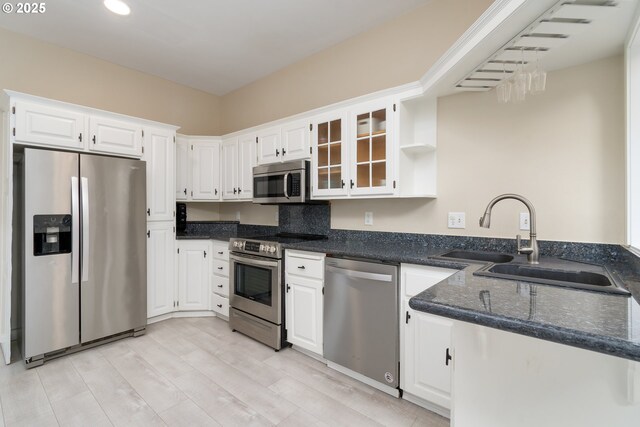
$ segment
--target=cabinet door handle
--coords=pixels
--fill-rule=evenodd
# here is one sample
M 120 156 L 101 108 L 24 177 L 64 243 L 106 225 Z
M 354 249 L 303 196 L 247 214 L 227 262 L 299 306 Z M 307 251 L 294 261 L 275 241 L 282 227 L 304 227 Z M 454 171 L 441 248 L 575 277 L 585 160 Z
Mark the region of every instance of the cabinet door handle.
M 148 216 L 150 216 L 150 208 L 148 208 L 147 211 Z
M 448 347 L 446 350 L 445 361 L 445 365 L 447 366 L 449 365 L 449 361 L 453 359 L 452 358 L 450 354 L 450 350 Z
M 148 230 L 147 233 L 148 238 L 150 238 L 150 230 Z
M 96 144 L 96 137 L 97 136 L 93 135 L 92 140 L 93 144 Z
M 234 194 L 237 194 L 237 188 L 234 188 L 233 191 Z
M 352 190 L 354 186 L 354 182 L 351 178 L 350 183 L 350 187 Z
M 283 147 L 282 152 L 283 157 L 286 153 L 286 151 Z
M 217 307 L 222 308 L 222 304 L 217 304 L 216 303 Z
M 218 251 L 219 256 L 220 255 L 223 255 L 225 253 L 222 251 Z
M 280 153 L 278 149 L 276 149 L 276 157 L 278 157 Z
M 80 133 L 79 136 L 79 142 L 82 142 L 82 133 Z
M 408 323 L 408 322 L 411 317 L 411 316 L 408 311 L 406 311 L 405 322 L 407 325 Z
M 298 269 L 300 269 L 304 270 L 306 267 L 303 265 L 299 266 L 298 265 Z
M 286 292 L 289 292 L 290 288 L 290 287 L 287 283 L 286 288 Z
M 341 180 L 341 187 L 344 188 L 345 186 L 345 181 L 343 180 Z
M 239 186 L 238 188 L 238 194 L 242 193 L 241 192 L 241 188 Z
M 223 285 L 217 285 L 218 288 L 223 288 Z
M 202 251 L 204 252 L 204 257 L 205 259 L 207 255 L 206 251 Z
M 214 195 L 217 195 L 218 193 L 217 189 L 214 189 Z
M 217 267 L 218 270 L 223 270 L 223 267 Z
M 187 190 L 185 187 L 184 191 L 185 197 L 187 194 Z

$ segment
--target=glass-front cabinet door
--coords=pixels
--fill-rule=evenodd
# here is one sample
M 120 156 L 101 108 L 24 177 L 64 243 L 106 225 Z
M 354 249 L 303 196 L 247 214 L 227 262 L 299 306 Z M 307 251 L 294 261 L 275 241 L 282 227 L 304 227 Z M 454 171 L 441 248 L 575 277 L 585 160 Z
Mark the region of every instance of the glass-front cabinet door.
M 393 161 L 392 153 L 394 112 L 392 102 L 377 102 L 354 107 L 350 115 L 350 125 L 349 130 L 350 134 L 351 170 L 349 185 L 351 195 L 380 194 L 393 194 L 394 190 Z
M 347 195 L 347 165 L 346 120 L 346 115 L 342 113 L 337 113 L 319 118 L 313 122 L 312 130 L 313 146 L 312 164 L 313 180 L 312 184 L 313 188 L 312 194 L 316 198 Z

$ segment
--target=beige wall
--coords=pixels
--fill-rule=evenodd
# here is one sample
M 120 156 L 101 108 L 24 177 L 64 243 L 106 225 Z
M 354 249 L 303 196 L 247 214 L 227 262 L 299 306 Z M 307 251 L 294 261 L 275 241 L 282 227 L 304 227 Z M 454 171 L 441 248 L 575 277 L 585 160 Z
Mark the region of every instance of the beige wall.
M 530 199 L 537 210 L 538 237 L 543 240 L 563 240 L 622 244 L 625 240 L 624 82 L 623 59 L 618 56 L 583 65 L 549 73 L 547 91 L 518 105 L 497 103 L 495 91 L 480 93 L 464 93 L 441 98 L 438 103 L 438 199 L 337 201 L 332 203 L 332 228 L 338 228 L 481 236 L 512 237 L 517 233 L 528 234 L 518 230 L 519 212 L 526 212 L 524 206 L 514 201 L 500 202 L 494 209 L 491 230 L 478 227 L 478 219 L 489 201 L 499 194 L 510 192 L 521 194 Z M 466 230 L 447 229 L 448 211 L 466 212 Z M 365 210 L 374 212 L 374 226 L 363 226 Z
M 180 126 L 180 132 L 186 134 L 220 135 L 221 131 L 221 98 L 213 95 L 83 54 L 15 33 L 0 29 L 0 57 L 2 61 L 0 68 L 0 89 L 8 89 L 111 111 Z
M 222 124 L 223 132 L 227 133 L 376 91 L 419 80 L 430 67 L 489 6 L 493 0 L 433 0 L 426 5 L 412 12 L 311 56 L 255 82 L 223 96 Z

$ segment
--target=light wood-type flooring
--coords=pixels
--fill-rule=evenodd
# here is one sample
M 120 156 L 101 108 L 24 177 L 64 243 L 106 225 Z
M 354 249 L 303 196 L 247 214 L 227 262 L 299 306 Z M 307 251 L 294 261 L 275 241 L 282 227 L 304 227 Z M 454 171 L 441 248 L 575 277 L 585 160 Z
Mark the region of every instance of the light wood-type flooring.
M 231 332 L 226 322 L 216 318 L 182 318 L 168 320 L 148 326 L 146 335 L 136 338 L 129 338 L 47 362 L 43 366 L 27 370 L 21 361 L 0 366 L 0 426 L 153 426 L 158 425 L 181 426 L 379 426 L 449 426 L 448 420 L 401 399 L 396 399 L 333 370 L 322 363 L 289 348 L 277 352 L 238 333 Z

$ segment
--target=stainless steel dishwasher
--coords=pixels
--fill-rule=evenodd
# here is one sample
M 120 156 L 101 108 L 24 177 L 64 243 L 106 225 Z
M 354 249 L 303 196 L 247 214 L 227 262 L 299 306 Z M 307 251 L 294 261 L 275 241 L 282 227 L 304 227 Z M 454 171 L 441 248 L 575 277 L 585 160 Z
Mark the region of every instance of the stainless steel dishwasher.
M 343 368 L 374 380 L 375 382 L 366 381 L 371 385 L 391 394 L 397 395 L 399 382 L 399 360 L 398 267 L 394 265 L 372 262 L 328 257 L 325 262 L 324 329 L 324 358 L 339 366 L 330 366 L 344 372 Z

